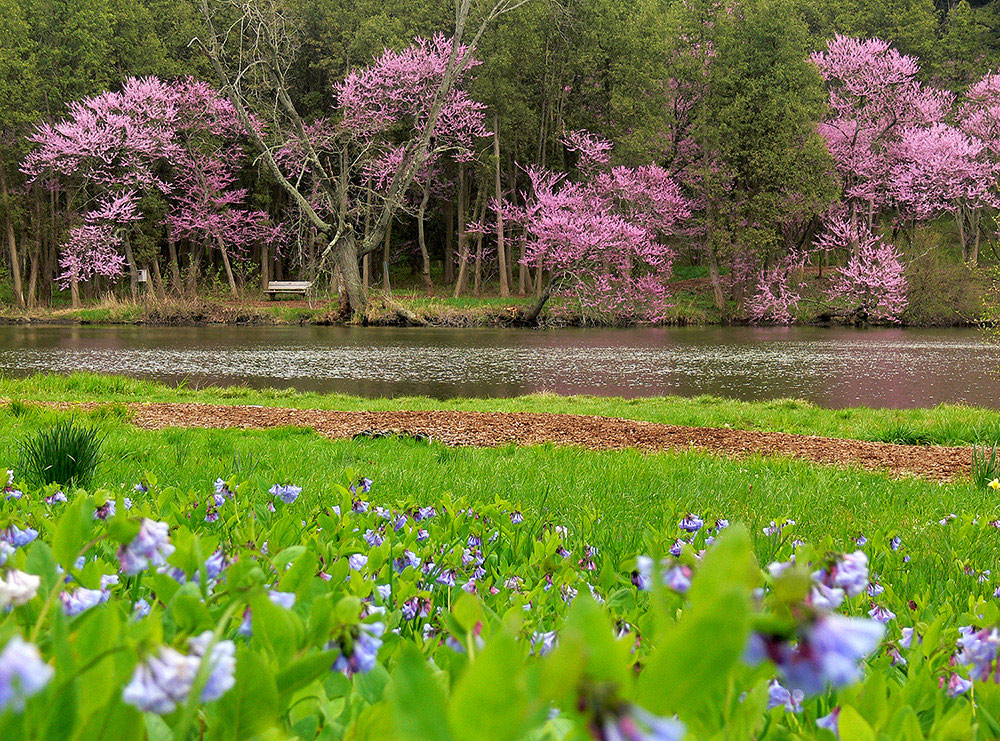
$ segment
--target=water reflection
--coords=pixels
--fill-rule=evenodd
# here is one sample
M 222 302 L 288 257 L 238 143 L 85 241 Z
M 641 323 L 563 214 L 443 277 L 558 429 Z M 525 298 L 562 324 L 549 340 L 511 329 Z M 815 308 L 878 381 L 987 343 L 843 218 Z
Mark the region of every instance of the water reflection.
M 798 397 L 832 408 L 862 404 L 901 408 L 957 401 L 998 408 L 997 378 L 987 371 L 1000 368 L 1000 348 L 984 345 L 976 330 L 932 329 L 749 328 L 745 327 L 557 330 L 553 331 L 476 329 L 469 330 L 317 327 L 96 328 L 94 327 L 0 327 L 0 370 L 21 375 L 34 372 L 86 370 L 124 374 L 199 385 L 244 383 L 256 387 L 274 386 L 375 396 L 426 395 L 442 398 L 458 396 L 510 396 L 534 391 L 627 396 L 712 394 L 747 399 Z

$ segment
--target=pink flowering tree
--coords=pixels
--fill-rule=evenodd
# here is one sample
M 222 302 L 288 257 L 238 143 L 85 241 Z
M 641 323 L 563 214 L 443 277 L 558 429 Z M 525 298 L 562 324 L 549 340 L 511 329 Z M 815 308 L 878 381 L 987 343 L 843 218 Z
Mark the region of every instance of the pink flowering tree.
M 838 269 L 833 282 L 826 292 L 826 298 L 835 307 L 839 308 L 852 323 L 863 324 L 873 321 L 899 322 L 907 305 L 907 284 L 904 267 L 899 253 L 893 245 L 884 241 L 878 236 L 867 230 L 859 234 L 844 231 L 858 246 L 857 250 L 850 256 L 846 265 Z
M 580 181 L 534 167 L 527 169 L 533 192 L 524 196 L 526 206 L 520 215 L 509 214 L 520 220 L 527 241 L 524 261 L 548 272 L 549 284 L 527 318 L 534 321 L 552 293 L 574 300 L 587 312 L 628 320 L 661 318 L 669 306 L 669 291 L 665 283 L 670 276 L 675 250 L 668 240 L 691 215 L 691 205 L 669 173 L 658 166 L 608 168 L 610 144 L 588 134 L 576 132 L 566 136 L 565 144 L 579 155 Z
M 835 269 L 830 283 L 824 291 L 823 301 L 818 302 L 823 312 L 854 324 L 865 324 L 871 322 L 900 322 L 907 305 L 907 284 L 904 266 L 898 251 L 867 227 L 853 224 L 844 209 L 837 209 L 828 215 L 825 228 L 815 241 L 814 251 L 851 250 L 846 264 Z M 802 252 L 790 256 L 761 273 L 756 290 L 747 301 L 748 318 L 753 322 L 787 324 L 794 321 L 794 311 L 803 299 L 801 292 L 804 285 L 801 277 L 809 254 Z
M 990 198 L 995 198 L 997 190 L 997 167 L 1000 162 L 1000 74 L 993 73 L 985 76 L 974 84 L 966 91 L 963 102 L 958 111 L 957 126 L 974 141 L 981 143 L 983 149 L 980 160 L 986 163 L 985 171 L 993 177 Z M 972 205 L 957 209 L 956 217 L 961 233 L 964 260 L 970 264 L 977 265 L 980 244 L 982 208 Z
M 167 225 L 173 236 L 195 240 L 220 250 L 232 290 L 237 288 L 229 258 L 230 252 L 243 250 L 251 241 L 267 237 L 264 214 L 245 208 L 246 191 L 234 187 L 237 169 L 245 159 L 239 141 L 244 133 L 228 101 L 205 84 L 190 79 L 168 82 L 155 78 L 129 78 L 119 92 L 107 92 L 70 104 L 68 117 L 60 123 L 40 125 L 31 139 L 37 147 L 26 157 L 22 169 L 31 181 L 41 181 L 66 193 L 70 206 L 79 213 L 84 225 L 72 228 L 61 259 L 61 282 L 72 286 L 98 275 L 113 281 L 129 270 L 134 290 L 137 261 L 132 249 L 132 230 L 143 217 L 138 205 L 141 197 L 156 194 L 168 203 Z M 178 274 L 175 255 L 171 255 L 173 271 Z
M 812 54 L 812 60 L 827 83 L 829 116 L 818 126 L 842 179 L 842 191 L 852 225 L 861 220 L 870 227 L 877 213 L 889 206 L 898 146 L 905 132 L 942 121 L 952 102 L 950 93 L 924 87 L 917 79 L 920 68 L 915 58 L 902 54 L 881 39 L 859 39 L 838 35 L 828 42 L 826 50 Z M 856 252 L 859 244 L 850 246 Z

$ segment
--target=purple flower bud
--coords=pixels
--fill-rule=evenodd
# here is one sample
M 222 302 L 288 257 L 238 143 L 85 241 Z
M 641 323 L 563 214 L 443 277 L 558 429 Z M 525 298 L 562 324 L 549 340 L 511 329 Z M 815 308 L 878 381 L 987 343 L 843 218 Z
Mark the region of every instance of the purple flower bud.
M 115 516 L 116 512 L 116 501 L 108 499 L 103 505 L 96 508 L 93 515 L 94 519 L 106 520 Z

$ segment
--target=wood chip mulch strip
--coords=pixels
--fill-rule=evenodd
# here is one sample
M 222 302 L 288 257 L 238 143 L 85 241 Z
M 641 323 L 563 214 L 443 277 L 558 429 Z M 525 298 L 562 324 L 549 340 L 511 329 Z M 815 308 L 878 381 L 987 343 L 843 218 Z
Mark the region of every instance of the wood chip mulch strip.
M 972 464 L 970 447 L 914 446 L 738 429 L 687 427 L 606 417 L 543 413 L 486 413 L 455 411 L 429 411 L 353 412 L 287 408 L 176 403 L 131 403 L 134 425 L 144 429 L 183 427 L 263 429 L 287 426 L 309 427 L 332 439 L 387 433 L 429 438 L 453 446 L 493 447 L 510 443 L 525 445 L 549 443 L 599 450 L 635 449 L 646 452 L 693 448 L 732 456 L 771 455 L 799 458 L 815 462 L 887 472 L 897 476 L 917 476 L 934 480 L 958 479 L 968 475 Z M 100 404 L 62 405 L 92 407 Z

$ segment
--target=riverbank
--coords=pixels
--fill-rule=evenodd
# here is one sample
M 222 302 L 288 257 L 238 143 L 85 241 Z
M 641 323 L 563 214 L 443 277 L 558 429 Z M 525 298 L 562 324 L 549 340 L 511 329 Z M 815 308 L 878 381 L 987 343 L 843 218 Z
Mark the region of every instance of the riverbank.
M 802 400 L 786 399 L 757 402 L 746 402 L 709 396 L 687 397 L 674 396 L 627 399 L 609 397 L 536 394 L 511 398 L 462 398 L 442 400 L 425 397 L 368 398 L 341 394 L 300 393 L 290 389 L 252 389 L 242 386 L 195 389 L 120 376 L 75 373 L 66 375 L 43 374 L 22 378 L 0 377 L 0 397 L 17 403 L 34 402 L 126 404 L 136 402 L 251 406 L 346 412 L 450 412 L 563 414 L 620 419 L 691 428 L 708 428 L 823 437 L 907 445 L 964 446 L 1000 442 L 1000 411 L 961 405 L 939 405 L 931 408 L 899 410 L 867 408 L 827 409 Z
M 373 290 L 367 312 L 360 318 L 349 317 L 335 297 L 263 299 L 256 295 L 235 299 L 227 295 L 159 299 L 148 297 L 133 301 L 109 296 L 78 308 L 69 307 L 66 296 L 59 296 L 55 306 L 22 310 L 10 305 L 0 305 L 0 323 L 13 324 L 186 326 L 221 325 L 246 326 L 279 325 L 330 325 L 476 327 L 524 326 L 519 316 L 534 304 L 531 296 L 500 297 L 495 295 L 454 297 L 442 288 L 433 297 L 415 288 L 393 291 L 389 296 Z M 957 289 L 945 280 L 936 288 L 914 296 L 901 326 L 920 327 L 975 327 L 982 312 L 980 294 Z M 741 324 L 734 304 L 721 310 L 714 306 L 711 287 L 706 277 L 680 278 L 671 283 L 672 305 L 656 326 L 728 325 Z M 635 323 L 583 314 L 576 307 L 553 298 L 539 318 L 538 327 L 583 326 L 629 326 Z M 826 325 L 838 322 L 826 312 L 814 310 L 796 316 L 795 322 L 802 325 Z M 826 278 L 812 276 L 804 297 L 819 297 Z

